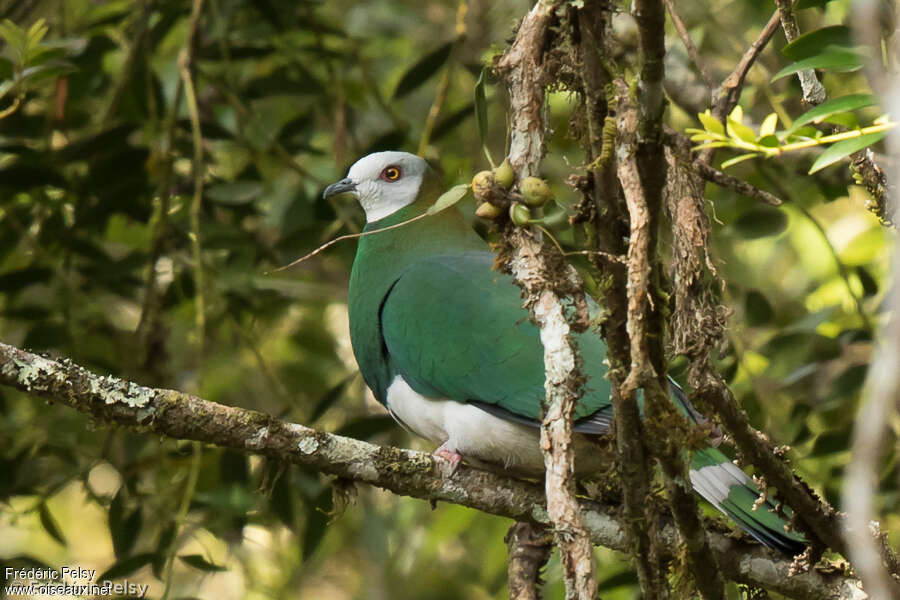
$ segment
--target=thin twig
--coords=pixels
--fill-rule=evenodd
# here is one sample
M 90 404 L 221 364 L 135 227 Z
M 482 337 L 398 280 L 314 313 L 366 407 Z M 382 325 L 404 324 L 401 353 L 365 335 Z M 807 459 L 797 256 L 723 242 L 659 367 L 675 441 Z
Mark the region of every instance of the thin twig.
M 173 580 L 173 571 L 175 559 L 178 550 L 177 535 L 184 525 L 196 488 L 202 457 L 202 445 L 195 441 L 192 445 L 192 455 L 187 479 L 179 508 L 174 521 L 175 535 L 168 551 L 164 575 L 165 585 L 161 600 L 168 600 Z
M 748 72 L 777 29 L 780 23 L 780 13 L 776 10 L 752 44 L 748 47 L 731 73 L 724 79 L 722 83 L 713 93 L 714 98 L 712 112 L 715 117 L 722 121 L 731 112 L 738 102 L 742 88 Z
M 203 181 L 205 176 L 203 142 L 199 113 L 192 71 L 193 47 L 204 0 L 193 0 L 188 37 L 178 56 L 178 66 L 181 79 L 183 83 L 191 122 L 194 154 L 192 168 L 194 184 L 194 189 L 190 213 L 190 235 L 192 251 L 195 294 L 195 334 L 197 338 L 197 356 L 199 361 L 203 361 L 206 325 L 204 279 L 200 225 L 200 215 L 202 207 Z
M 758 188 L 740 179 L 718 170 L 699 160 L 695 160 L 690 164 L 702 178 L 708 181 L 747 197 L 752 198 L 773 206 L 780 206 L 783 202 L 781 199 L 767 191 Z
M 354 239 L 387 231 L 398 228 L 432 215 L 426 212 L 399 223 L 378 229 L 361 232 L 362 233 L 347 234 L 340 236 L 318 247 L 311 252 L 287 264 L 265 273 L 266 274 L 279 272 L 288 269 L 309 259 L 323 251 L 329 247 L 339 242 L 350 239 Z
M 685 25 L 676 11 L 675 0 L 664 0 L 668 13 L 677 32 L 687 52 L 690 59 L 697 69 L 709 92 L 711 93 L 715 85 L 705 62 L 701 59 L 700 54 L 696 46 L 695 46 Z
M 434 128 L 447 97 L 448 93 L 458 45 L 465 35 L 466 31 L 465 17 L 468 11 L 468 0 L 460 0 L 457 9 L 455 32 L 456 37 L 453 44 L 435 94 L 435 98 L 429 110 L 419 142 L 417 152 L 419 156 L 424 156 Z

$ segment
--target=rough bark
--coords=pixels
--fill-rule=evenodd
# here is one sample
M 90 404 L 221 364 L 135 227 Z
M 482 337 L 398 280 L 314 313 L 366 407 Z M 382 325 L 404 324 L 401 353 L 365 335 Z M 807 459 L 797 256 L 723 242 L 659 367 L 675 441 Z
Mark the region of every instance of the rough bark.
M 540 600 L 541 570 L 548 561 L 552 548 L 552 540 L 545 528 L 538 527 L 530 523 L 516 522 L 510 528 L 505 539 L 508 549 L 509 558 L 507 567 L 509 592 L 508 596 L 510 600 Z
M 504 230 L 499 254 L 501 263 L 522 289 L 525 307 L 540 328 L 544 354 L 546 402 L 541 430 L 541 445 L 544 455 L 547 508 L 561 556 L 567 599 L 593 600 L 596 590 L 592 547 L 575 498 L 574 475 L 574 453 L 571 441 L 574 409 L 581 396 L 584 379 L 579 352 L 563 304 L 562 297 L 574 295 L 577 303 L 584 307 L 584 298 L 576 272 L 539 237 L 510 223 Z M 544 151 L 544 134 L 543 109 L 548 75 L 543 68 L 549 27 L 557 9 L 557 3 L 540 1 L 523 19 L 514 41 L 497 63 L 496 69 L 506 83 L 510 94 L 512 130 L 508 160 L 520 178 L 537 174 Z
M 375 445 L 286 422 L 255 411 L 218 404 L 174 390 L 155 389 L 113 377 L 94 374 L 68 360 L 55 361 L 0 343 L 0 384 L 70 407 L 92 417 L 98 425 L 130 427 L 138 433 L 149 433 L 182 440 L 192 440 L 281 460 L 342 478 L 387 489 L 394 493 L 428 500 L 449 502 L 536 525 L 550 525 L 542 486 L 462 465 L 453 478 L 445 479 L 432 455 L 414 451 Z M 734 534 L 715 533 L 711 535 L 713 556 L 726 576 L 735 581 L 763 587 L 800 600 L 831 598 L 866 598 L 857 579 L 839 573 L 813 569 L 808 573 L 790 576 L 791 562 L 752 542 L 735 539 Z M 592 543 L 622 551 L 627 548 L 620 507 L 579 499 L 580 512 Z M 660 529 L 660 544 L 670 552 L 677 552 L 676 532 L 670 525 Z

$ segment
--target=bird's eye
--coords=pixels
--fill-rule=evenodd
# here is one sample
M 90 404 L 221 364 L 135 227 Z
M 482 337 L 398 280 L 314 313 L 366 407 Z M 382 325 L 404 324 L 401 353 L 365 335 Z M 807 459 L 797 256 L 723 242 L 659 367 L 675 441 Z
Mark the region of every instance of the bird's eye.
M 380 178 L 385 181 L 392 182 L 398 180 L 401 176 L 401 171 L 399 167 L 395 166 L 389 166 L 384 169 L 381 173 Z

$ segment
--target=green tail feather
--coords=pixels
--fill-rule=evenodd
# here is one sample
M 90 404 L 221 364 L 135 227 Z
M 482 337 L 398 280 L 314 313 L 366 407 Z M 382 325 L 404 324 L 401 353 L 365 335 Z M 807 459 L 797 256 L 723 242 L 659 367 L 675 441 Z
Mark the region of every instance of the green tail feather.
M 806 544 L 805 539 L 799 534 L 785 530 L 786 520 L 776 513 L 774 504 L 767 499 L 754 510 L 754 506 L 759 496 L 759 490 L 750 478 L 730 461 L 726 455 L 714 448 L 707 448 L 694 452 L 691 463 L 691 480 L 694 487 L 705 499 L 736 522 L 739 526 L 757 540 L 769 547 L 791 555 L 802 552 Z M 790 518 L 791 510 L 785 506 L 785 514 Z

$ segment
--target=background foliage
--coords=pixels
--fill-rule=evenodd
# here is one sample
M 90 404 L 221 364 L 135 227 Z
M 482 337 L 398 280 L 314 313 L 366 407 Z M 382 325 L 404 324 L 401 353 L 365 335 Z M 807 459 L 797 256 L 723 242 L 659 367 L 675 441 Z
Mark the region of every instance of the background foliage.
M 504 44 L 529 2 L 472 0 L 463 14 L 455 1 L 298 2 L 294 0 L 207 0 L 197 25 L 194 63 L 206 169 L 193 174 L 191 124 L 176 61 L 190 30 L 191 3 L 171 0 L 3 1 L 0 76 L 0 119 L 0 334 L 4 342 L 68 357 L 82 365 L 152 385 L 172 387 L 362 439 L 426 448 L 397 427 L 367 395 L 350 353 L 344 299 L 354 243 L 341 244 L 289 272 L 267 273 L 341 233 L 360 231 L 363 213 L 352 203 L 321 201 L 321 190 L 360 156 L 382 148 L 416 151 L 440 162 L 449 186 L 487 166 L 475 127 L 473 88 L 482 67 Z M 160 598 L 169 580 L 171 597 L 268 598 L 504 598 L 507 521 L 453 506 L 436 507 L 365 488 L 341 516 L 333 511 L 331 483 L 318 475 L 222 451 L 96 426 L 79 415 L 0 389 L 0 558 L 7 564 L 81 565 L 151 584 L 150 596 Z M 849 438 L 886 284 L 888 231 L 866 209 L 867 198 L 843 161 L 807 177 L 815 155 L 798 153 L 736 164 L 730 171 L 787 201 L 778 209 L 709 185 L 709 211 L 715 217 L 713 253 L 727 283 L 721 299 L 733 312 L 721 366 L 755 425 L 790 447 L 799 473 L 837 504 Z M 726 75 L 772 13 L 771 2 L 703 0 L 678 7 L 715 80 Z M 752 69 L 741 99 L 745 123 L 756 130 L 773 111 L 785 125 L 804 112 L 796 78 L 771 79 L 792 62 L 780 31 Z M 700 126 L 696 114 L 709 106 L 699 79 L 676 35 L 670 36 L 668 58 L 669 123 L 677 130 Z M 581 150 L 567 134 L 573 98 L 560 90 L 549 97 L 553 134 L 544 168 L 563 209 L 578 199 L 562 182 L 582 162 Z M 203 342 L 197 338 L 190 211 L 195 174 L 205 181 L 200 226 L 206 324 Z M 598 548 L 600 588 L 605 598 L 631 598 L 635 578 L 621 556 Z M 834 0 L 797 11 L 802 31 L 849 23 L 849 0 Z M 503 93 L 487 81 L 489 145 L 494 156 L 502 156 L 505 136 Z M 863 73 L 825 70 L 823 80 L 830 97 L 871 92 Z M 893 452 L 884 462 L 881 502 L 897 504 L 897 459 Z M 634 26 L 624 16 L 617 25 L 625 53 L 634 50 Z M 551 598 L 561 593 L 557 562 L 551 562 L 547 576 Z M 856 110 L 860 124 L 880 116 L 877 105 Z M 192 464 L 199 474 L 195 488 L 187 485 Z M 175 526 L 183 503 L 190 507 L 180 527 Z M 171 578 L 165 574 L 168 557 L 175 556 Z M 900 531 L 896 515 L 884 527 Z

